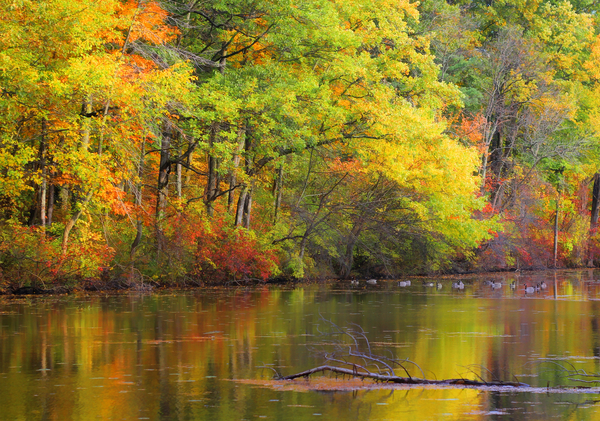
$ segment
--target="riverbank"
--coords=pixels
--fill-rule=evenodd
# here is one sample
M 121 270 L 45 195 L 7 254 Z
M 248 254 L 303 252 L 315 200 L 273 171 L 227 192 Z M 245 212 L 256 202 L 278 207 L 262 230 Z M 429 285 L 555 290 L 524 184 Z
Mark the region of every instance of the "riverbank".
M 134 281 L 121 277 L 111 278 L 107 277 L 103 279 L 86 279 L 75 282 L 71 281 L 59 284 L 20 285 L 16 283 L 10 283 L 0 286 L 0 296 L 23 296 L 32 295 L 47 296 L 80 293 L 109 292 L 115 293 L 124 292 L 139 292 L 148 293 L 167 290 L 189 290 L 220 287 L 252 287 L 268 285 L 275 286 L 290 286 L 332 283 L 346 284 L 359 287 L 367 285 L 367 279 L 346 279 L 332 278 L 302 279 L 290 277 L 277 277 L 268 279 L 264 281 L 260 279 L 252 279 L 241 281 L 215 282 L 204 282 L 187 279 L 165 282 L 148 279 Z M 554 273 L 558 274 L 571 271 L 592 271 L 596 268 L 527 268 L 516 270 L 512 269 L 489 271 L 474 271 L 467 273 L 457 273 L 425 274 L 374 279 L 380 284 L 388 282 L 411 279 L 419 283 L 428 280 L 452 280 L 475 281 L 482 278 L 496 279 L 512 275 L 516 276 Z

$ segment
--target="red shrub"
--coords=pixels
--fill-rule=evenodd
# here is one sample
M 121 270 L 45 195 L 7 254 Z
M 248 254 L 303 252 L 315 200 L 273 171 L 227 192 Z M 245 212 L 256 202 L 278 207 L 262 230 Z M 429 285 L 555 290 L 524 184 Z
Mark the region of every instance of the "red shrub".
M 277 268 L 278 260 L 274 248 L 262 243 L 256 236 L 254 232 L 238 227 L 232 227 L 225 223 L 223 219 L 211 221 L 210 228 L 205 228 L 197 240 L 196 262 L 193 275 L 207 282 L 219 282 L 258 279 L 265 281 Z

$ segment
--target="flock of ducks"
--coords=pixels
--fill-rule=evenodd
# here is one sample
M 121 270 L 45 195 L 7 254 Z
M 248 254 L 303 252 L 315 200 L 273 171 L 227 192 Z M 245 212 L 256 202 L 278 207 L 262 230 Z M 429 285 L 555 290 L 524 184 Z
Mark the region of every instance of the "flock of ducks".
M 525 294 L 532 294 L 547 289 L 547 285 L 545 281 L 534 285 L 530 285 L 526 283 L 523 286 Z M 501 289 L 504 285 L 500 282 L 487 280 L 482 283 L 494 290 Z M 443 284 L 439 282 L 427 281 L 422 282 L 423 287 L 442 289 L 443 288 Z M 464 290 L 465 286 L 462 280 L 452 282 L 451 289 L 460 290 Z M 403 287 L 407 287 L 412 285 L 410 279 L 405 281 L 399 281 L 396 286 Z M 377 285 L 377 279 L 370 279 L 365 281 L 367 285 Z M 509 284 L 511 290 L 517 290 L 518 284 L 514 281 Z M 349 282 L 352 286 L 357 286 L 361 283 L 358 280 L 354 279 Z

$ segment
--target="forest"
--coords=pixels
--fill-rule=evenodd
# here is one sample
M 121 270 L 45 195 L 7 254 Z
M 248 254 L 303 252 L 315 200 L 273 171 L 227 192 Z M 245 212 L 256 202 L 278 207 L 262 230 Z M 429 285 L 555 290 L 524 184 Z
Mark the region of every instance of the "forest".
M 600 178 L 600 6 L 595 0 L 424 0 L 420 3 L 407 0 L 102 0 L 13 0 L 0 2 L 0 146 L 0 287 L 70 285 L 91 279 L 185 285 L 261 280 L 371 277 L 555 267 L 600 266 L 599 210 Z

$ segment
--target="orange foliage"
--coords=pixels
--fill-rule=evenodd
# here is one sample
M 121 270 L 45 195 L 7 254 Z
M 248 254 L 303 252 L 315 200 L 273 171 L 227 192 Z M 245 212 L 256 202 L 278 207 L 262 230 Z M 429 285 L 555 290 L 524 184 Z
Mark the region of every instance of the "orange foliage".
M 178 29 L 170 26 L 165 23 L 168 13 L 156 2 L 152 1 L 146 2 L 139 0 L 128 0 L 123 7 L 125 15 L 131 15 L 135 16 L 135 20 L 132 24 L 129 42 L 144 40 L 154 44 L 160 45 L 176 38 L 180 33 Z
M 336 156 L 329 164 L 329 169 L 334 172 L 342 173 L 347 172 L 355 174 L 363 171 L 364 170 L 362 161 L 355 159 L 342 160 L 342 159 Z
M 471 119 L 464 115 L 456 129 L 460 138 L 467 140 L 473 145 L 478 147 L 483 154 L 485 147 L 483 143 L 483 136 L 487 123 L 485 118 L 480 112 L 473 117 Z

